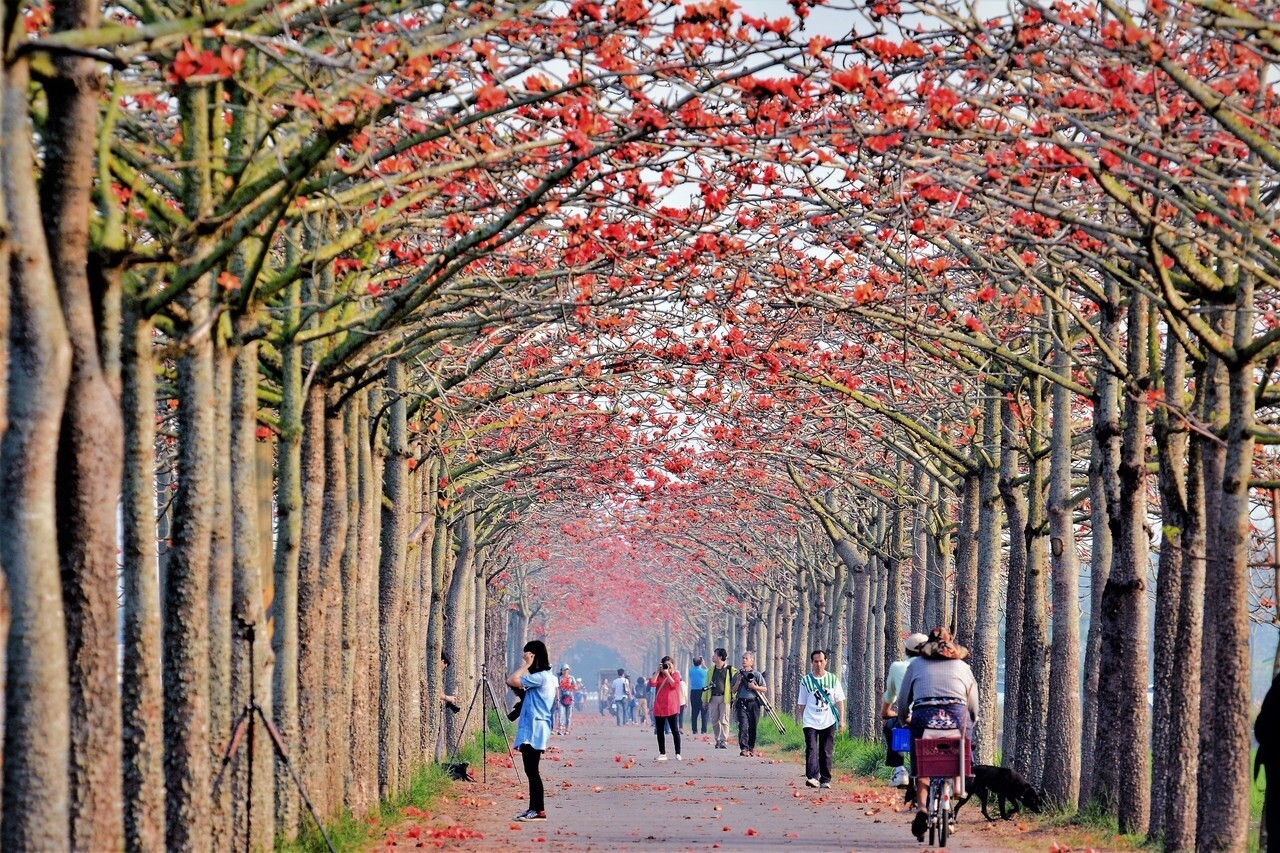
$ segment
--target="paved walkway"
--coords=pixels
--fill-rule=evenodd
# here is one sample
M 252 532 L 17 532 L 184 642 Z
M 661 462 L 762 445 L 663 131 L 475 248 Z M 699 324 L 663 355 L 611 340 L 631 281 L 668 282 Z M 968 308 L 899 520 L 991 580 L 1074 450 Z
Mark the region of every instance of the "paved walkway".
M 569 737 L 555 737 L 542 762 L 549 820 L 544 823 L 518 823 L 510 819 L 527 805 L 527 786 L 515 778 L 506 756 L 489 755 L 488 783 L 462 784 L 437 813 L 398 828 L 390 839 L 399 846 L 473 850 L 523 851 L 682 850 L 913 851 L 925 849 L 909 834 L 910 812 L 897 810 L 901 795 L 881 784 L 841 777 L 830 790 L 805 788 L 801 766 L 792 758 L 743 758 L 736 748 L 716 751 L 706 735 L 682 739 L 683 762 L 676 762 L 668 740 L 669 761 L 656 763 L 656 738 L 648 726 L 621 726 L 588 710 Z M 973 802 L 963 810 L 949 850 L 1005 851 L 1046 848 L 1047 844 L 1022 837 L 1014 823 L 987 824 Z M 484 835 L 456 841 L 439 828 L 452 824 Z

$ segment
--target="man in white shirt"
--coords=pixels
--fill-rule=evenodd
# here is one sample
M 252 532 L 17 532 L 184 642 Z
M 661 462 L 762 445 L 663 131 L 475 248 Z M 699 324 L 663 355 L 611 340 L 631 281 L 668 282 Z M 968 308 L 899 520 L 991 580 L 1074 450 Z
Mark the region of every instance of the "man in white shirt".
M 845 694 L 838 678 L 832 673 L 826 672 L 827 656 L 824 650 L 818 649 L 811 653 L 811 672 L 802 677 L 796 704 L 802 712 L 802 722 L 806 746 L 806 784 L 810 787 L 830 788 L 835 733 L 843 727 Z
M 617 671 L 618 677 L 613 681 L 612 686 L 616 724 L 621 727 L 627 721 L 628 709 L 630 702 L 631 688 L 624 669 L 620 668 Z

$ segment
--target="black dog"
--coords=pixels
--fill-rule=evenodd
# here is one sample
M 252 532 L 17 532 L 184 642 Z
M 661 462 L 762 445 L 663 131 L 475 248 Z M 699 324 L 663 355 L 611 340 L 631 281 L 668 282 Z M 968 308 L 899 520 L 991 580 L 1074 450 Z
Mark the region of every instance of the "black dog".
M 988 798 L 994 794 L 998 801 L 1001 819 L 1009 820 L 1023 807 L 1037 814 L 1041 813 L 1043 805 L 1043 793 L 1035 788 L 1021 775 L 1009 768 L 987 765 L 975 765 L 967 789 L 967 795 L 956 803 L 954 812 L 958 814 L 960 808 L 973 796 L 979 797 L 983 816 L 989 821 L 994 820 L 988 813 Z M 1012 810 L 1007 812 L 1006 803 L 1012 805 Z

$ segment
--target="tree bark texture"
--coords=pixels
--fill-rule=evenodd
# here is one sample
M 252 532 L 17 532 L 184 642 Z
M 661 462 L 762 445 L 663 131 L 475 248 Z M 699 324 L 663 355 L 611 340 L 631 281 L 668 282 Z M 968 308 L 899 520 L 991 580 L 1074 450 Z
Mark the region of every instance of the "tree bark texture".
M 324 388 L 314 384 L 308 390 L 302 416 L 301 469 L 301 533 L 298 564 L 297 626 L 298 644 L 297 682 L 299 739 L 294 748 L 298 772 L 316 807 L 323 815 L 327 810 L 326 786 L 321 777 L 325 772 L 325 672 L 326 606 L 322 551 L 324 508 L 326 498 Z
M 8 65 L 4 76 L 0 130 L 0 188 L 6 196 L 11 225 L 9 360 L 7 411 L 8 427 L 0 444 L 0 558 L 8 587 L 10 611 L 5 692 L 3 819 L 0 825 L 0 845 L 7 849 L 65 849 L 69 842 L 69 743 L 70 735 L 67 638 L 58 568 L 55 471 L 46 461 L 55 458 L 73 356 L 45 242 L 35 184 L 36 164 L 27 112 L 28 68 L 21 58 Z
M 1048 477 L 1048 456 L 1038 437 L 1048 435 L 1048 416 L 1044 380 L 1036 378 L 1030 381 L 1028 393 L 1031 426 L 1028 439 L 1028 457 L 1027 514 L 1025 531 L 1026 557 L 1022 611 L 1023 622 L 1018 699 L 1018 717 L 1017 750 L 1014 755 L 1013 768 L 1038 785 L 1042 783 L 1049 685 L 1048 588 L 1048 527 L 1045 489 Z
M 1002 753 L 1005 766 L 1011 766 L 1017 750 L 1019 700 L 1021 685 L 1024 597 L 1021 593 L 1025 585 L 1027 554 L 1025 532 L 1027 512 L 1025 494 L 1016 488 L 1015 481 L 1020 474 L 1017 418 L 1012 397 L 1007 396 L 1001 404 L 1001 464 L 998 485 L 1010 533 L 1005 620 L 1005 655 Z
M 1000 451 L 999 428 L 999 397 L 993 393 L 985 393 L 983 400 L 983 416 L 981 425 L 982 457 L 979 488 L 979 522 L 977 548 L 977 609 L 970 663 L 978 686 L 980 710 L 975 732 L 975 762 L 995 764 L 996 745 L 998 655 L 999 651 L 999 594 L 1003 572 L 1001 530 L 1003 518 L 998 487 Z
M 1052 393 L 1052 427 L 1048 506 L 1052 576 L 1052 628 L 1047 723 L 1043 785 L 1046 798 L 1058 809 L 1070 808 L 1078 801 L 1080 769 L 1079 737 L 1081 714 L 1080 707 L 1079 562 L 1071 504 L 1072 444 L 1071 391 L 1061 384 L 1055 384 Z M 1061 376 L 1070 376 L 1072 363 L 1067 327 L 1061 312 L 1055 312 L 1054 371 Z
M 210 738 L 210 766 L 218 767 L 231 735 L 232 581 L 233 559 L 230 452 L 231 418 L 231 377 L 234 354 L 222 341 L 217 341 L 214 355 L 214 383 L 215 387 L 214 430 L 217 444 L 212 455 L 214 498 L 211 508 L 210 571 L 208 586 L 209 688 Z M 211 817 L 211 847 L 224 850 L 230 843 L 231 821 L 231 786 L 225 782 L 213 793 Z
M 399 683 L 400 617 L 402 604 L 407 526 L 404 515 L 408 492 L 406 462 L 408 454 L 406 408 L 404 397 L 404 368 L 399 362 L 388 364 L 386 385 L 387 451 L 383 472 L 383 494 L 381 508 L 381 537 L 379 581 L 379 788 L 382 798 L 398 788 L 401 775 L 399 763 L 400 751 Z

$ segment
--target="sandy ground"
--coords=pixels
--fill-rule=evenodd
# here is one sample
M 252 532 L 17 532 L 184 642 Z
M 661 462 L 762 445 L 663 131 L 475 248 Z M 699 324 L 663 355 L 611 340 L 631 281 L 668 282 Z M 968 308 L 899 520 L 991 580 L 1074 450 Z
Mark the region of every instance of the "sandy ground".
M 657 762 L 656 738 L 649 726 L 618 726 L 589 707 L 569 737 L 555 737 L 542 762 L 549 820 L 544 823 L 516 823 L 512 818 L 527 806 L 527 787 L 515 777 L 508 756 L 489 754 L 486 782 L 463 783 L 430 815 L 412 812 L 378 846 L 480 851 L 720 850 L 873 851 L 920 851 L 928 848 L 914 841 L 908 829 L 912 813 L 900 807 L 900 794 L 878 782 L 842 776 L 828 790 L 806 788 L 798 758 L 744 758 L 735 749 L 715 750 L 707 736 L 683 737 L 683 761 L 677 762 L 668 742 L 669 761 Z M 993 851 L 1050 850 L 1056 842 L 1048 833 L 1015 821 L 988 824 L 974 802 L 965 807 L 947 849 Z

